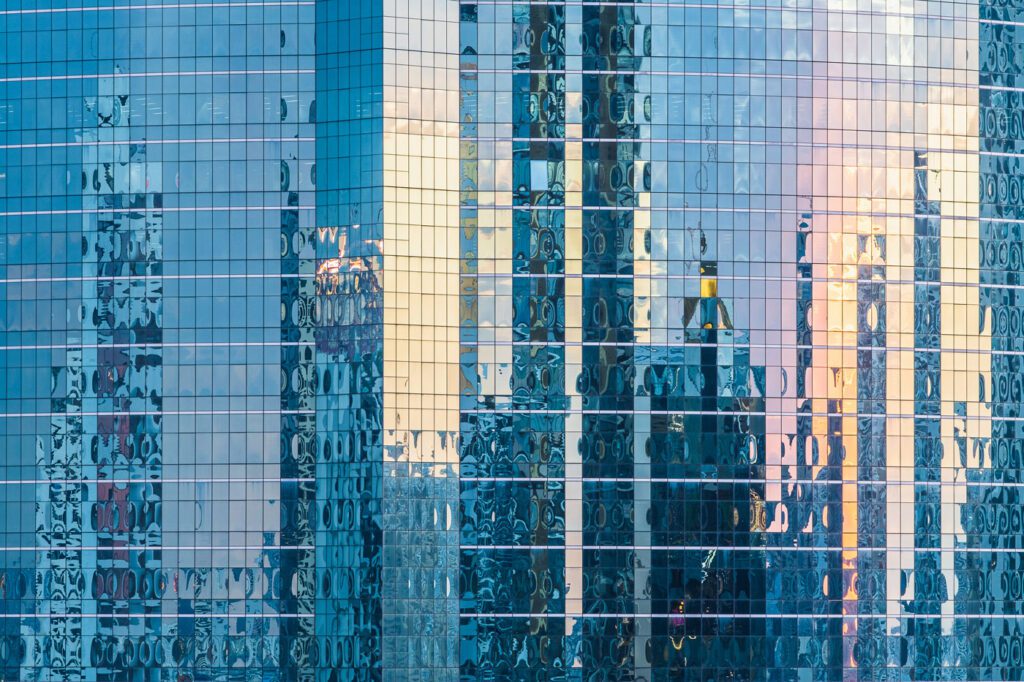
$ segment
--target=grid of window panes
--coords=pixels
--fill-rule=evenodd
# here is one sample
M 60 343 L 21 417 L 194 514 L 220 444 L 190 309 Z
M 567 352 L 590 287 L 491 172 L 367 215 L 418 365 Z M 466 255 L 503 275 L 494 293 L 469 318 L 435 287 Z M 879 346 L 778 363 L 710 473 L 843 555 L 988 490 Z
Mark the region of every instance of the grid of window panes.
M 1017 321 L 1020 88 L 1015 79 L 1019 11 L 1014 3 L 908 2 L 504 2 L 463 0 L 460 4 L 461 238 L 461 658 L 464 677 L 487 679 L 997 679 L 1019 677 L 1020 549 Z
M 6 0 L 0 4 L 0 374 L 4 387 L 0 405 L 0 679 L 13 680 L 226 679 L 243 671 L 248 679 L 296 679 L 312 633 L 313 545 L 311 506 L 302 504 L 314 472 L 297 465 L 282 434 L 313 415 L 313 404 L 294 399 L 292 383 L 281 381 L 282 367 L 304 340 L 281 315 L 281 302 L 302 274 L 281 250 L 285 237 L 314 225 L 314 2 L 243 3 Z
M 316 597 L 316 647 L 307 650 L 307 665 L 316 666 L 316 680 L 380 680 L 382 612 L 381 590 L 383 541 L 382 476 L 382 292 L 381 288 L 382 188 L 381 158 L 383 30 L 382 7 L 375 3 L 317 2 L 317 229 L 295 242 L 302 271 L 315 273 L 315 290 L 299 290 L 293 310 L 315 334 L 315 355 L 309 346 L 296 357 L 296 386 L 315 408 L 315 421 L 305 424 L 295 441 L 306 462 L 315 463 L 315 512 L 309 523 L 316 533 L 316 579 L 307 595 Z
M 1020 192 L 1024 178 L 1022 132 L 1024 105 L 1022 98 L 1021 30 L 1024 25 L 1024 7 L 1019 3 L 982 2 L 978 10 L 979 74 L 977 126 L 979 157 L 979 254 L 977 260 L 983 316 L 978 323 L 991 335 L 988 376 L 980 376 L 979 397 L 991 403 L 990 441 L 978 456 L 978 471 L 969 473 L 962 523 L 968 534 L 961 546 L 970 549 L 957 559 L 957 612 L 969 617 L 959 630 L 972 643 L 970 655 L 964 657 L 967 678 L 1024 677 L 1024 655 L 1014 646 L 1024 609 L 1024 588 L 1017 586 L 1022 560 L 1020 506 L 1024 489 L 1024 436 L 1021 419 L 1024 414 L 1024 396 L 1020 391 L 1024 346 L 1021 342 L 1022 295 L 1021 255 L 1024 244 Z
M 1022 168 L 1021 0 L 736 0 L 352 0 L 0 0 L 0 582 L 0 680 L 759 680 L 1022 679 L 1021 454 Z

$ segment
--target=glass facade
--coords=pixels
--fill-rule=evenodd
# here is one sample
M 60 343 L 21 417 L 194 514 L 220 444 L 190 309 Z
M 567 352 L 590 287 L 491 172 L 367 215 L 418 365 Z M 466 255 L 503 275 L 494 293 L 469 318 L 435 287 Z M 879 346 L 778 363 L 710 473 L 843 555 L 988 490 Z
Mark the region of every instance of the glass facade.
M 666 0 L 178 0 L 0 0 L 0 681 L 313 681 L 1024 680 L 1024 38 L 1021 0 Z

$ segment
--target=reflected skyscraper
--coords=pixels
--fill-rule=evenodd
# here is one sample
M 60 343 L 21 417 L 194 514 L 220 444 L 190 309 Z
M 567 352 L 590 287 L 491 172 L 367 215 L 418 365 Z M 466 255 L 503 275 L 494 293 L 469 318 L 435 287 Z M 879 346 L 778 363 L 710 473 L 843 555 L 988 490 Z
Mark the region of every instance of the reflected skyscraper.
M 0 670 L 0 681 L 309 681 L 1024 680 L 1024 323 L 1023 6 L 1013 0 L 780 0 L 764 3 L 525 0 L 0 0 Z

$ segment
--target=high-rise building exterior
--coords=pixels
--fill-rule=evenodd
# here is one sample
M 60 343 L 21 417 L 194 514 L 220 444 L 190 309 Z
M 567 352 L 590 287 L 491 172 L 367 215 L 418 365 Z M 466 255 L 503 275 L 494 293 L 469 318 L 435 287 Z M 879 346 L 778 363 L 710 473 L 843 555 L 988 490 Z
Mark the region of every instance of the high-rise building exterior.
M 666 0 L 0 0 L 0 681 L 372 681 L 1023 680 L 1024 672 L 1024 5 L 1020 0 Z

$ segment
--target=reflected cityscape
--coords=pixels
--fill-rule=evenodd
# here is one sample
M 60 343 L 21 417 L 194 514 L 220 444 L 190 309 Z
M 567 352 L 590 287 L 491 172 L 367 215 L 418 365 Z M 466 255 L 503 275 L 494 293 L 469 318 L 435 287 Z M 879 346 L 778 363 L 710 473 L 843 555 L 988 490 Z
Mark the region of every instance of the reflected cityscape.
M 1024 0 L 0 0 L 0 681 L 79 682 L 860 681 L 1023 680 L 1024 660 Z

